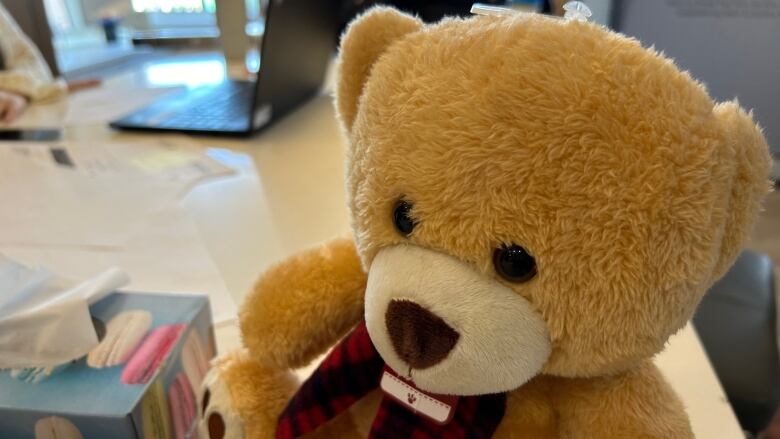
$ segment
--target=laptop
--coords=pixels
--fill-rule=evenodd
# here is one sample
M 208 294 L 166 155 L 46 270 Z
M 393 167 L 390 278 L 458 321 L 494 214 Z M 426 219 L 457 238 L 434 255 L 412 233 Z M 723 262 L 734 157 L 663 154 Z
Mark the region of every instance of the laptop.
M 269 126 L 320 92 L 328 65 L 335 48 L 337 25 L 337 11 L 331 2 L 320 0 L 270 0 L 266 14 L 265 31 L 262 39 L 260 68 L 255 81 L 228 81 L 215 85 L 203 86 L 166 96 L 132 113 L 110 123 L 113 128 L 132 130 L 169 131 L 203 134 L 247 136 Z

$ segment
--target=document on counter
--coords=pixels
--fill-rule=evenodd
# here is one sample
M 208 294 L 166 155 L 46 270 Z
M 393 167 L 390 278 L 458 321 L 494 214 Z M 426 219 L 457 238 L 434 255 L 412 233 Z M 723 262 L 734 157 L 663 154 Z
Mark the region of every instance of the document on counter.
M 153 181 L 132 180 L 113 176 L 88 177 L 67 169 L 60 169 L 41 165 L 6 153 L 0 160 L 0 222 L 0 244 L 70 245 L 77 246 L 121 246 L 156 212 L 178 201 L 180 187 Z
M 206 179 L 230 175 L 233 170 L 210 157 L 201 149 L 180 145 L 143 145 L 121 144 L 85 145 L 7 142 L 0 144 L 0 202 L 4 207 L 0 212 L 0 244 L 17 244 L 98 247 L 115 247 L 124 245 L 132 235 L 142 228 L 155 213 L 178 202 L 192 187 Z
M 47 246 L 12 245 L 0 244 L 0 251 L 9 257 L 29 265 L 45 266 L 68 278 L 83 278 L 115 266 L 120 268 L 130 277 L 130 282 L 124 289 L 135 292 L 168 293 L 191 293 L 208 294 L 215 324 L 236 318 L 236 307 L 220 273 L 204 244 L 196 225 L 179 206 L 170 206 L 151 217 L 145 228 L 139 231 L 122 248 L 83 248 Z
M 99 144 L 0 142 L 0 216 L 0 252 L 31 266 L 46 266 L 68 277 L 80 278 L 113 266 L 121 267 L 133 279 L 127 290 L 143 292 L 209 293 L 215 321 L 219 322 L 235 318 L 235 304 L 194 223 L 180 207 L 180 201 L 191 188 L 207 179 L 229 176 L 235 172 L 217 153 L 182 142 L 171 141 L 164 144 Z
M 112 87 L 103 86 L 95 88 L 82 90 L 68 95 L 65 99 L 49 103 L 37 103 L 32 105 L 16 120 L 7 127 L 21 129 L 30 128 L 96 125 L 102 125 L 134 111 L 169 93 L 173 93 L 183 90 L 179 87 L 157 88 L 122 86 L 118 87 Z
M 185 183 L 185 189 L 206 179 L 234 175 L 234 170 L 214 159 L 208 150 L 173 141 L 156 144 L 110 143 L 93 144 L 54 142 L 49 143 L 27 142 L 8 142 L 0 145 L 0 159 L 4 153 L 24 157 L 38 164 L 56 168 L 66 168 L 86 176 L 114 176 L 137 179 L 143 179 Z
M 97 124 L 104 124 L 130 113 L 144 106 L 169 93 L 182 91 L 182 87 L 153 88 L 143 87 L 100 87 L 87 89 L 74 93 L 68 97 L 68 106 L 64 122 L 65 126 L 71 126 Z

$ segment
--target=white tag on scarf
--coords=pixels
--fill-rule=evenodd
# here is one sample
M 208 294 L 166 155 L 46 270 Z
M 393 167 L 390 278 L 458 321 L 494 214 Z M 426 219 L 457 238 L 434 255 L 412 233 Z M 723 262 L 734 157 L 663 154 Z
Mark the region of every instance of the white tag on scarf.
M 401 377 L 391 369 L 385 366 L 380 382 L 380 386 L 385 394 L 408 409 L 427 418 L 433 422 L 440 425 L 444 425 L 450 422 L 454 415 L 459 397 L 452 395 L 437 395 L 426 392 L 419 389 L 411 382 Z

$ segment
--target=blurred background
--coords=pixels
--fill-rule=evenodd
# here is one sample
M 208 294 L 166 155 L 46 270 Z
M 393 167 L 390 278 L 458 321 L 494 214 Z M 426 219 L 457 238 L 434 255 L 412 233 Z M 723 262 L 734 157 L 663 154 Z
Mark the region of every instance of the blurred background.
M 259 66 L 259 44 L 264 28 L 264 14 L 268 0 L 1 0 L 40 49 L 53 69 L 68 79 L 103 76 L 174 51 L 222 51 L 229 60 L 244 59 L 248 71 L 256 71 Z M 593 0 L 586 2 L 593 12 L 593 20 L 638 38 L 646 45 L 654 45 L 706 83 L 712 94 L 719 100 L 738 98 L 743 106 L 754 109 L 775 154 L 780 155 L 780 72 L 780 0 Z M 374 2 L 369 0 L 330 0 L 338 11 L 342 25 L 356 14 L 376 3 L 388 3 L 418 14 L 427 21 L 434 22 L 446 15 L 467 15 L 472 2 L 456 0 Z M 488 1 L 482 3 L 505 4 L 527 10 L 560 13 L 561 1 Z M 192 81 L 205 82 L 222 80 L 219 63 L 205 63 Z M 153 73 L 163 82 L 177 71 L 163 68 Z

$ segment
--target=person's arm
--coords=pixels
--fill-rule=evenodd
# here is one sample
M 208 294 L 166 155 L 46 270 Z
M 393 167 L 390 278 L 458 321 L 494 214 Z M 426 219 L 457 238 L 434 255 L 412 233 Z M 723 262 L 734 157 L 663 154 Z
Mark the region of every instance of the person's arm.
M 4 70 L 0 72 L 0 90 L 7 93 L 22 96 L 30 101 L 37 101 L 55 99 L 64 95 L 67 90 L 65 81 L 53 79 L 51 72 L 37 48 L 22 31 L 6 9 L 0 3 L 0 48 L 4 62 Z

